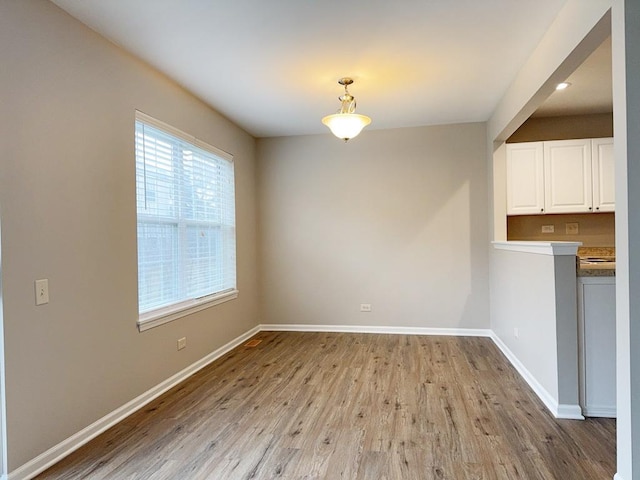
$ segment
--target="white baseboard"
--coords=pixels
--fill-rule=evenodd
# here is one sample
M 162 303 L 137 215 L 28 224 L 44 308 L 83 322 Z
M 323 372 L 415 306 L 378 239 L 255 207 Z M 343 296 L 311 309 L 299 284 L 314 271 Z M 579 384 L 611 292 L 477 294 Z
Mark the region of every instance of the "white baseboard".
M 585 415 L 591 417 L 612 418 L 616 418 L 617 414 L 617 407 L 595 406 L 585 407 Z
M 580 405 L 575 405 L 559 404 L 555 399 L 536 379 L 520 361 L 500 338 L 492 332 L 491 337 L 494 342 L 507 358 L 522 377 L 525 380 L 555 418 L 564 419 L 584 420 Z
M 283 331 L 306 332 L 325 332 L 348 333 L 367 333 L 390 334 L 427 335 L 454 336 L 465 336 L 488 337 L 492 337 L 492 331 L 488 329 L 437 328 L 413 327 L 381 326 L 338 325 L 286 324 L 263 324 L 259 326 L 261 331 Z
M 75 434 L 8 474 L 8 480 L 28 480 L 34 477 L 111 427 L 143 407 L 159 396 L 253 336 L 260 331 L 259 325 L 243 334 L 194 363 L 122 406 Z
M 563 419 L 584 420 L 585 418 L 583 415 L 582 409 L 580 405 L 564 404 L 558 404 L 557 409 L 554 415 L 556 418 Z

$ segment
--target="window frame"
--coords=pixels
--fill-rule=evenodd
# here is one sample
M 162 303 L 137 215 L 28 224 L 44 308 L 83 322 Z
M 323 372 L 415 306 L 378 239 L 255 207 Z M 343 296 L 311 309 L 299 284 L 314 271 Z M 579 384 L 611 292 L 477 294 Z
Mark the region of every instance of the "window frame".
M 234 287 L 195 298 L 189 298 L 167 305 L 159 307 L 140 313 L 139 269 L 140 255 L 138 248 L 140 241 L 138 234 L 139 217 L 138 210 L 138 194 L 136 193 L 136 268 L 138 311 L 137 328 L 141 332 L 191 314 L 237 298 L 239 293 L 237 286 L 237 257 L 233 259 L 234 279 Z M 134 126 L 139 122 L 159 130 L 166 134 L 174 137 L 178 140 L 192 145 L 230 163 L 232 170 L 234 181 L 233 208 L 234 212 L 234 233 L 233 237 L 234 251 L 237 250 L 237 236 L 235 232 L 235 177 L 233 157 L 230 153 L 221 150 L 186 133 L 137 110 L 136 109 Z M 134 154 L 136 177 L 136 192 L 138 188 L 138 164 L 136 141 L 134 134 Z

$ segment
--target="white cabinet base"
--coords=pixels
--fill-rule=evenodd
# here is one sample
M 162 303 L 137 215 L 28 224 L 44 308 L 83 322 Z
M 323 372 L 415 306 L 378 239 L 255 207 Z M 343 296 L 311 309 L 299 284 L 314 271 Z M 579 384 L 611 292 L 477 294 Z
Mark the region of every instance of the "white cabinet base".
M 584 416 L 616 418 L 616 342 L 615 297 L 615 277 L 578 277 L 579 348 L 580 386 L 580 401 Z

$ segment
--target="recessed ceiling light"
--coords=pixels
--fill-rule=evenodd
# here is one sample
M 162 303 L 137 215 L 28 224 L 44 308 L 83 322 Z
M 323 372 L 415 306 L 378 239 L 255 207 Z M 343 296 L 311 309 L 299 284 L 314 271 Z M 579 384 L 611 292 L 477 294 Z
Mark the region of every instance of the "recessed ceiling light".
M 561 82 L 563 83 L 559 83 L 556 87 L 556 90 L 564 90 L 570 86 L 571 86 L 571 83 L 567 82 Z

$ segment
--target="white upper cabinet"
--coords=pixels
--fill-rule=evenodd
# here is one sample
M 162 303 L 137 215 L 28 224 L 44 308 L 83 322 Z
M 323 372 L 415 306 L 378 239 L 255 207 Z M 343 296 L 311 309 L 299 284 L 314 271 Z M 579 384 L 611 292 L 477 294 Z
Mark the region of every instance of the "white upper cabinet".
M 507 144 L 507 215 L 516 215 L 603 212 L 613 212 L 615 208 L 615 182 L 613 148 L 613 138 L 566 140 Z
M 527 143 L 507 144 L 507 213 L 511 215 L 539 214 L 544 212 L 544 188 L 543 165 L 543 142 L 531 142 Z
M 579 140 L 569 140 L 544 142 L 545 213 L 587 213 L 592 211 L 592 189 L 591 142 L 588 138 Z
M 593 188 L 593 207 L 595 212 L 613 212 L 615 209 L 615 166 L 613 150 L 613 138 L 599 138 L 597 139 L 592 139 L 592 166 Z

